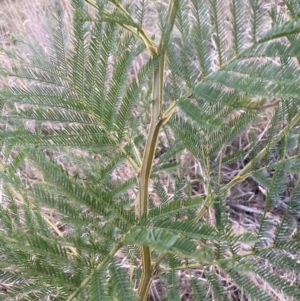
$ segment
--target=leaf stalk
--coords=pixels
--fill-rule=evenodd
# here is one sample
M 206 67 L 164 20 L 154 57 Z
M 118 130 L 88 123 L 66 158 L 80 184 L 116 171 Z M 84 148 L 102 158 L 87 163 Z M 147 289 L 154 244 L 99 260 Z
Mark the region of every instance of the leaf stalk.
M 253 160 L 250 161 L 233 179 L 222 188 L 226 193 L 234 186 L 239 183 L 243 182 L 246 178 L 252 174 L 251 169 L 253 165 L 253 161 L 255 160 L 256 161 L 262 159 L 265 154 L 267 153 L 268 149 L 268 145 L 260 151 Z M 277 142 L 281 140 L 283 137 L 287 136 L 290 129 L 298 125 L 300 121 L 300 112 L 298 112 L 298 114 L 293 118 L 289 124 L 288 123 L 277 136 L 274 140 L 276 139 Z
M 89 276 L 84 279 L 84 280 L 79 286 L 69 297 L 66 301 L 71 301 L 75 299 L 78 295 L 89 283 L 97 272 L 101 270 L 116 253 L 121 247 L 123 245 L 120 243 L 118 243 L 107 255 L 96 267 L 89 275 Z

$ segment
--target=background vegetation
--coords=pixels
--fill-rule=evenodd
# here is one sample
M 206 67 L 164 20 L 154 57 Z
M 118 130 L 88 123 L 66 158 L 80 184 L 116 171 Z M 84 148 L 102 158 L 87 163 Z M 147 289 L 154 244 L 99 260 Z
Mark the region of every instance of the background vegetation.
M 224 100 L 215 106 L 211 103 L 219 96 L 210 91 L 211 100 L 191 95 L 188 102 L 179 103 L 180 111 L 163 129 L 158 142 L 153 175 L 150 188 L 150 219 L 139 227 L 167 228 L 168 232 L 147 232 L 132 231 L 105 270 L 100 270 L 105 254 L 112 252 L 134 221 L 132 206 L 136 198 L 136 172 L 124 158 L 103 143 L 101 151 L 92 147 L 79 148 L 62 145 L 56 147 L 44 146 L 40 152 L 35 148 L 22 149 L 15 141 L 26 143 L 20 134 L 12 137 L 10 147 L 3 148 L 2 196 L 2 235 L 11 238 L 1 245 L 1 255 L 5 262 L 1 272 L 1 300 L 67 300 L 84 279 L 100 271 L 86 289 L 76 296 L 79 300 L 102 298 L 108 300 L 133 300 L 142 273 L 139 250 L 135 243 L 152 246 L 155 251 L 152 256 L 160 263 L 161 270 L 154 271 L 149 300 L 226 300 L 299 300 L 298 225 L 299 216 L 298 185 L 298 123 L 293 121 L 299 108 L 295 78 L 299 68 L 294 59 L 282 54 L 280 59 L 269 54 L 272 69 L 253 61 L 242 66 L 259 78 L 268 79 L 276 74 L 280 91 L 270 85 L 270 92 L 263 92 L 265 83 L 247 87 L 247 81 L 240 89 L 251 94 L 250 87 L 258 96 L 245 99 L 239 96 L 228 105 Z M 202 54 L 183 40 L 194 34 L 184 20 L 194 12 L 187 8 L 175 26 L 166 70 L 165 111 L 173 99 L 179 99 L 193 84 L 193 77 L 201 82 L 206 67 L 198 65 Z M 0 16 L 1 42 L 6 49 L 21 51 L 23 59 L 29 52 L 28 46 L 18 43 L 19 36 L 35 38 L 42 50 L 48 51 L 47 31 L 40 23 L 46 3 L 2 1 Z M 142 88 L 130 113 L 130 127 L 136 130 L 128 133 L 120 131 L 120 123 L 109 131 L 123 136 L 132 155 L 130 139 L 134 138 L 134 144 L 142 151 L 150 121 L 151 83 L 149 77 L 143 78 L 142 65 L 147 73 L 153 66 L 147 66 L 149 51 L 140 52 L 127 41 L 137 55 L 127 74 L 132 81 L 138 76 Z M 258 23 L 257 36 L 291 17 L 297 20 L 299 5 L 294 1 L 248 1 L 254 6 L 260 4 L 259 14 L 251 19 Z M 9 122 L 6 113 L 15 108 L 5 106 L 2 119 L 4 129 L 24 131 L 15 117 L 24 113 L 25 129 L 34 132 L 38 129 L 42 135 L 50 135 L 61 128 L 42 112 L 32 111 L 22 112 L 22 106 Z M 132 9 L 137 17 L 145 13 L 144 27 L 158 44 L 160 31 L 156 5 L 165 9 L 165 2 L 151 1 L 144 12 Z M 240 35 L 243 31 L 245 44 L 236 44 L 231 48 L 238 53 L 249 45 L 254 23 L 235 24 Z M 217 53 L 223 39 L 211 39 L 210 68 L 217 71 L 220 66 L 223 54 Z M 65 31 L 70 30 L 72 22 L 71 3 L 63 0 Z M 21 89 L 27 87 L 19 72 L 18 77 L 4 77 L 1 85 L 18 84 Z M 197 256 L 189 256 L 195 246 L 188 244 L 196 241 L 201 250 Z M 211 140 L 205 136 L 214 129 L 224 127 Z M 275 64 L 290 66 L 289 71 L 281 74 Z M 10 68 L 13 61 L 1 57 L 1 65 Z M 298 32 L 288 35 L 288 42 L 297 41 Z M 206 139 L 215 149 L 198 146 Z M 238 172 L 244 169 L 250 161 L 250 168 L 238 179 Z M 38 124 L 38 117 L 49 120 L 48 124 Z M 167 226 L 162 221 L 172 218 L 174 222 Z M 102 198 L 103 202 L 99 204 L 91 196 Z M 195 219 L 195 229 L 187 222 Z M 233 1 L 241 8 L 244 1 Z M 18 241 L 29 248 L 20 249 Z M 104 194 L 99 196 L 97 189 L 103 190 Z M 283 133 L 282 139 L 278 139 L 277 133 Z M 24 228 L 27 237 L 21 239 Z M 178 219 L 183 228 L 178 229 Z M 5 100 L 12 96 L 2 95 Z M 115 207 L 111 201 L 119 203 Z M 205 223 L 196 223 L 199 219 Z

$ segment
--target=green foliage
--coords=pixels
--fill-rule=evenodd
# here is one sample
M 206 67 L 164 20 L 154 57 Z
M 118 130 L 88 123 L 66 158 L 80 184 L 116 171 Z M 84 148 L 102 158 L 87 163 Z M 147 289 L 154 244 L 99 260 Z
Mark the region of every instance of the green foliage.
M 161 281 L 160 300 L 181 300 L 182 289 L 179 271 L 186 270 L 191 300 L 236 300 L 233 292 L 226 290 L 227 283 L 249 300 L 300 300 L 299 281 L 300 266 L 297 257 L 300 250 L 299 237 L 299 179 L 300 161 L 299 157 L 300 91 L 299 85 L 300 7 L 297 1 L 284 1 L 284 5 L 267 9 L 260 0 L 212 0 L 170 1 L 169 8 L 151 2 L 72 0 L 73 13 L 71 31 L 67 31 L 63 10 L 57 3 L 47 15 L 47 44 L 43 50 L 31 42 L 18 40 L 28 46 L 28 55 L 23 55 L 4 50 L 11 63 L 11 68 L 0 68 L 0 75 L 14 78 L 14 82 L 0 90 L 2 151 L 0 221 L 0 300 L 96 300 L 146 300 L 155 285 L 153 279 Z M 227 204 L 231 189 L 250 178 L 265 192 L 264 207 L 259 215 L 256 229 L 245 229 L 244 233 L 236 233 Z M 203 195 L 193 195 L 191 181 L 182 158 L 187 149 L 202 169 L 196 178 L 203 188 Z M 157 11 L 162 40 L 156 45 L 144 30 L 148 12 Z M 253 126 L 267 107 L 272 110 L 269 126 L 262 137 Z M 252 129 L 249 147 L 226 150 L 245 129 Z M 235 162 L 242 166 L 230 179 L 223 179 L 222 172 Z M 269 213 L 284 204 L 284 213 L 276 218 Z M 148 136 L 144 135 L 151 119 Z M 297 275 L 293 281 L 287 274 Z

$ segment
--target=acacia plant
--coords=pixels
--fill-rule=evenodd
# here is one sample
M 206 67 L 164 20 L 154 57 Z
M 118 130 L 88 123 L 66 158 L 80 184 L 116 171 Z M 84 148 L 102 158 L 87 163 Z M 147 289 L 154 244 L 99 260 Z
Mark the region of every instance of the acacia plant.
M 72 0 L 73 14 L 70 29 L 65 23 L 64 12 L 57 2 L 45 16 L 46 46 L 14 38 L 28 50 L 25 55 L 5 49 L 1 53 L 8 56 L 12 68 L 0 70 L 7 84 L 0 92 L 2 108 L 2 148 L 0 230 L 0 300 L 172 300 L 300 300 L 299 279 L 299 174 L 300 74 L 300 6 L 297 0 L 287 0 L 272 4 L 259 0 L 208 0 L 130 1 Z M 238 233 L 235 229 L 228 202 L 232 190 L 250 177 L 265 194 L 264 205 L 257 218 L 257 227 Z M 196 161 L 201 171 L 192 178 L 184 161 L 187 151 Z M 178 273 L 186 270 L 189 297 L 184 299 Z M 270 119 L 262 135 L 254 125 L 261 119 L 266 109 Z M 247 129 L 250 139 L 246 147 L 237 147 L 236 138 Z M 229 177 L 224 177 L 224 169 L 237 163 L 240 168 Z M 283 213 L 275 218 L 269 213 L 280 204 L 285 206 Z M 198 195 L 192 189 L 196 180 L 204 192 Z M 146 34 L 153 25 L 158 35 Z M 126 176 L 117 177 L 121 170 Z

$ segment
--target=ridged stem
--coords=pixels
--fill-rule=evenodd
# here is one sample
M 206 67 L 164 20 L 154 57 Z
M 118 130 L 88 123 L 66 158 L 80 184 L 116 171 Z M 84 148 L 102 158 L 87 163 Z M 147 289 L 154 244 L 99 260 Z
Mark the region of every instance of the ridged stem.
M 155 55 L 159 55 L 159 67 L 154 71 L 153 78 L 153 89 L 152 91 L 153 99 L 151 111 L 151 121 L 144 151 L 141 169 L 138 179 L 138 196 L 136 202 L 136 216 L 141 217 L 148 214 L 149 184 L 154 158 L 158 140 L 159 133 L 162 126 L 167 120 L 162 116 L 163 91 L 165 63 L 165 39 L 168 38 L 171 33 L 175 21 L 176 13 L 176 6 L 172 0 L 170 0 L 168 11 L 168 31 L 162 34 L 158 49 L 158 54 L 152 54 Z M 139 301 L 146 301 L 147 299 L 152 279 L 152 270 L 151 251 L 149 246 L 141 246 L 142 275 L 138 289 L 138 293 Z M 164 34 L 168 35 L 167 38 Z

